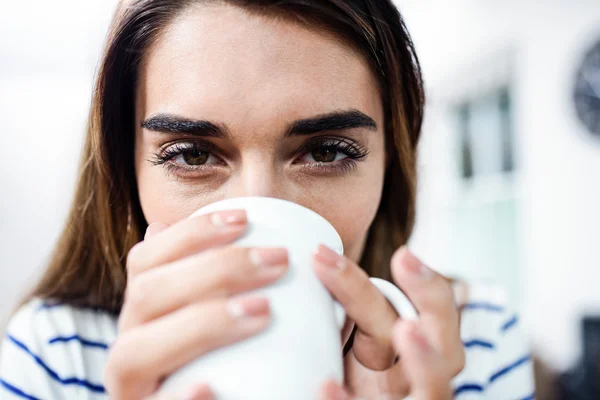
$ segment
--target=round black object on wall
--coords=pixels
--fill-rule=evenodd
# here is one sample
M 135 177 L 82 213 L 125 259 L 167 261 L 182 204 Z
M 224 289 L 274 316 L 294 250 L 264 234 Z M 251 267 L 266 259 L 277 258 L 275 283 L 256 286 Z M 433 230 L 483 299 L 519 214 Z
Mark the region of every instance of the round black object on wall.
M 574 97 L 575 105 L 578 117 L 587 129 L 596 137 L 600 140 L 600 41 L 598 41 L 585 55 L 577 73 Z

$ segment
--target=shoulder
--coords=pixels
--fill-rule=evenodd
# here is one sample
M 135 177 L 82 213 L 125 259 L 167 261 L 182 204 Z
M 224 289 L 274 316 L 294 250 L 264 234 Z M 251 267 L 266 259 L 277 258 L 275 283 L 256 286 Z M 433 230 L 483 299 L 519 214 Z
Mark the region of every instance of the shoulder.
M 74 307 L 55 301 L 49 301 L 35 298 L 24 305 L 12 316 L 7 329 L 7 334 L 23 335 L 31 337 L 35 335 L 39 339 L 53 333 L 58 335 L 82 333 L 100 337 L 104 339 L 114 339 L 116 335 L 116 316 L 110 314 L 99 309 Z
M 99 310 L 76 308 L 58 303 L 34 299 L 20 308 L 10 320 L 0 348 L 0 393 L 6 392 L 20 398 L 68 399 L 73 398 L 91 399 L 104 398 L 103 371 L 109 346 L 117 336 L 116 317 Z
M 522 331 L 518 313 L 510 302 L 506 290 L 501 286 L 489 283 L 461 281 L 454 284 L 456 298 L 461 320 L 461 336 L 466 356 L 465 368 L 454 380 L 456 395 L 478 392 L 485 393 L 485 398 L 504 398 L 527 399 L 534 397 L 534 387 L 531 355 L 528 341 Z

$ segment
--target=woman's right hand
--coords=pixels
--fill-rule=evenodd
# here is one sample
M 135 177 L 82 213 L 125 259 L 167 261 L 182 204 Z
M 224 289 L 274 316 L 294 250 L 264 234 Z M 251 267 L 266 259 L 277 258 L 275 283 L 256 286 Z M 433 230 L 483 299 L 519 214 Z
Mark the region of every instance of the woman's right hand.
M 169 226 L 157 222 L 149 227 L 145 239 L 132 248 L 127 259 L 128 281 L 123 308 L 119 318 L 119 333 L 111 348 L 105 374 L 106 386 L 112 400 L 141 400 L 155 393 L 162 380 L 186 364 L 212 350 L 246 339 L 264 330 L 270 322 L 269 302 L 263 297 L 243 296 L 244 292 L 260 288 L 279 280 L 288 269 L 288 255 L 286 249 L 248 249 L 229 245 L 246 231 L 247 219 L 245 211 L 233 210 L 190 218 Z

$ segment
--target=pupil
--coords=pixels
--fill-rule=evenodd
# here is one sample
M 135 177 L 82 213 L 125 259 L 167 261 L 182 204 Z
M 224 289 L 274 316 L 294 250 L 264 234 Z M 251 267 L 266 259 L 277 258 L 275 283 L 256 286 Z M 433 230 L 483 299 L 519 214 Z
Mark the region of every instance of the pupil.
M 207 152 L 205 152 L 197 150 L 191 150 L 188 152 L 183 153 L 183 157 L 185 161 L 188 165 L 196 166 L 205 164 L 207 161 L 209 156 Z
M 335 161 L 337 155 L 337 151 L 334 149 L 324 147 L 314 151 L 312 153 L 313 158 L 318 162 L 329 163 Z

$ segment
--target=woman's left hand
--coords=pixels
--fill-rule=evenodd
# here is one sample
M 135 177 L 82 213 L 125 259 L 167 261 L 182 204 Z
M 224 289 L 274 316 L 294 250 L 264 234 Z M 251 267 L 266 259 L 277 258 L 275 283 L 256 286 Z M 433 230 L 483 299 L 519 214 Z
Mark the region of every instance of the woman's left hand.
M 355 263 L 321 245 L 314 258 L 314 267 L 318 276 L 331 293 L 345 308 L 348 318 L 343 334 L 344 342 L 356 324 L 356 330 L 352 348 L 344 360 L 346 387 L 355 396 L 367 399 L 401 399 L 409 395 L 415 400 L 447 400 L 452 398 L 451 381 L 464 367 L 465 357 L 460 335 L 459 314 L 455 305 L 453 291 L 448 280 L 427 267 L 405 248 L 400 248 L 392 258 L 391 267 L 394 281 L 410 299 L 419 313 L 419 321 L 409 321 L 400 319 L 388 301 L 370 281 L 368 275 Z M 335 385 L 329 384 L 324 388 L 323 400 L 335 399 L 327 394 L 339 392 Z M 396 355 L 401 356 L 394 366 Z

